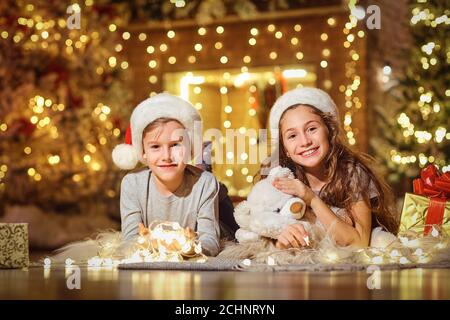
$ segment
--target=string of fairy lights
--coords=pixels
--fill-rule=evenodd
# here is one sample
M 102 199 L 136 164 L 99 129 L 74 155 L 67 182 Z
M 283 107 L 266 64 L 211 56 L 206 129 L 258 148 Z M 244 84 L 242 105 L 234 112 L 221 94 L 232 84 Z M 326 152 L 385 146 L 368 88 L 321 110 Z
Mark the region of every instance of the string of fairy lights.
M 433 133 L 426 130 L 422 130 L 416 125 L 412 123 L 409 116 L 403 112 L 398 116 L 397 121 L 402 129 L 404 138 L 413 137 L 418 144 L 426 144 L 432 141 L 441 144 L 446 140 L 450 140 L 450 134 L 445 126 L 438 126 Z M 429 41 L 421 46 L 421 52 L 423 55 L 420 59 L 421 69 L 427 70 L 436 66 L 440 63 L 449 63 L 450 59 L 450 51 L 440 44 L 433 41 Z M 435 16 L 428 8 L 424 7 L 427 1 L 418 1 L 423 7 L 416 6 L 412 9 L 410 23 L 413 27 L 420 23 L 430 28 L 437 28 L 443 25 L 449 25 L 450 19 L 445 13 L 440 16 Z M 450 170 L 450 165 L 446 164 L 444 159 L 436 159 L 434 155 L 427 155 L 422 152 L 418 154 L 404 154 L 395 149 L 391 149 L 391 159 L 395 164 L 404 165 L 419 162 L 420 167 L 424 167 L 429 163 L 434 163 L 442 168 L 443 173 Z M 444 107 L 435 99 L 436 93 L 424 88 L 423 86 L 418 86 L 417 91 L 419 98 L 416 103 L 418 107 L 423 121 L 427 121 L 431 114 L 441 112 Z M 437 58 L 436 52 L 440 50 L 446 50 L 447 62 L 440 62 Z M 450 88 L 443 88 L 445 97 L 450 97 Z
M 348 19 L 343 29 L 343 34 L 346 36 L 342 46 L 347 50 L 347 56 L 348 60 L 345 63 L 345 75 L 349 83 L 340 85 L 339 90 L 344 94 L 346 110 L 344 114 L 344 128 L 349 145 L 356 145 L 356 137 L 351 125 L 353 121 L 353 115 L 363 106 L 358 95 L 358 90 L 361 83 L 361 79 L 357 72 L 357 63 L 360 58 L 356 48 L 357 44 L 356 43 L 358 38 L 364 38 L 365 34 L 364 30 L 358 30 L 358 21 L 356 8 L 356 0 L 353 0 L 348 3 L 350 13 Z
M 26 51 L 43 50 L 50 56 L 63 55 L 68 61 L 75 61 L 94 44 L 100 44 L 102 39 L 100 32 L 91 28 L 91 32 L 81 29 L 67 30 L 67 17 L 53 18 L 46 19 L 33 4 L 27 4 L 24 8 L 23 16 L 17 18 L 18 27 L 12 32 L 6 24 L 5 30 L 0 30 L 0 41 L 11 41 L 20 46 Z M 46 97 L 41 93 L 29 98 L 28 106 L 21 111 L 38 132 L 38 137 L 47 136 L 55 140 L 60 137 L 57 124 L 58 113 L 66 111 L 66 104 L 57 101 L 57 97 Z M 85 153 L 80 155 L 82 162 L 86 165 L 86 169 L 95 172 L 101 171 L 105 166 L 100 159 L 96 159 L 97 148 L 94 144 L 106 145 L 110 137 L 119 137 L 121 131 L 113 123 L 110 118 L 111 108 L 103 103 L 98 103 L 91 113 L 97 124 L 101 124 L 103 131 L 96 137 L 92 137 L 97 141 L 85 142 Z M 40 161 L 36 161 L 35 165 L 29 167 L 26 171 L 32 182 L 39 182 L 43 180 L 46 166 Z M 62 154 L 47 154 L 46 164 L 52 166 L 57 166 L 62 164 L 64 160 Z M 0 165 L 0 192 L 5 190 L 6 185 L 4 179 L 8 173 L 9 166 L 5 163 Z M 101 76 L 107 67 L 114 68 L 115 57 L 111 57 L 96 68 L 96 73 Z M 13 125 L 7 123 L 4 117 L 0 122 L 0 132 L 7 134 L 10 129 L 14 132 Z M 23 155 L 31 156 L 35 150 L 31 145 L 25 145 L 23 149 Z M 77 183 L 83 180 L 84 175 L 80 173 L 74 173 L 70 178 Z M 73 13 L 81 13 L 81 8 L 79 4 L 75 3 L 70 6 Z M 94 0 L 87 0 L 83 3 L 87 8 L 93 6 Z M 116 196 L 114 190 L 107 190 L 108 197 Z M 127 63 L 122 61 L 121 68 L 126 69 Z
M 182 57 L 176 55 L 171 43 L 179 36 L 176 28 L 165 31 L 165 39 L 158 43 L 148 43 L 150 35 L 145 32 L 130 33 L 130 31 L 120 31 L 116 24 L 109 24 L 109 32 L 119 32 L 120 43 L 116 45 L 116 52 L 120 54 L 126 46 L 126 42 L 133 38 L 146 43 L 146 50 L 149 72 L 148 81 L 152 86 L 163 81 L 159 78 L 158 69 L 166 62 L 170 65 L 174 65 L 186 59 L 192 70 L 199 69 L 199 57 L 204 50 L 209 50 L 213 47 L 218 52 L 223 52 L 227 44 L 219 38 L 227 32 L 226 27 L 222 25 L 210 26 L 199 26 L 196 31 L 200 39 L 192 36 L 191 52 Z M 343 29 L 346 39 L 343 44 L 344 49 L 348 51 L 349 61 L 345 62 L 345 76 L 349 83 L 339 85 L 339 90 L 343 93 L 345 100 L 344 127 L 349 145 L 356 145 L 356 135 L 352 125 L 354 114 L 363 107 L 358 90 L 362 80 L 357 73 L 357 64 L 360 58 L 357 48 L 358 39 L 364 38 L 365 34 L 363 30 L 359 30 L 356 17 L 350 11 L 348 21 Z M 304 58 L 304 53 L 300 48 L 300 43 L 302 24 L 296 23 L 289 32 L 277 28 L 276 24 L 270 23 L 264 27 L 255 25 L 248 28 L 247 41 L 250 49 L 255 51 L 260 50 L 258 37 L 267 35 L 275 41 L 280 40 L 288 41 L 294 49 L 295 61 L 301 62 Z M 241 85 L 250 79 L 253 57 L 247 53 L 243 56 L 238 58 L 218 53 L 217 58 L 217 65 L 223 68 L 230 64 L 230 59 L 238 59 L 243 62 L 238 77 Z M 196 76 L 189 70 L 180 82 L 181 94 L 184 98 L 189 99 L 189 93 L 187 93 L 187 85 L 194 85 L 193 94 L 198 96 L 202 91 L 201 85 L 204 81 L 203 77 Z M 325 44 L 320 52 L 321 56 L 319 67 L 326 71 L 329 66 L 332 53 L 329 44 L 329 35 L 326 31 L 318 34 L 320 43 Z M 238 109 L 228 103 L 227 95 L 229 91 L 226 84 L 220 86 L 218 90 L 222 98 L 225 117 Z M 257 116 L 257 109 L 255 105 L 255 86 L 248 84 L 248 114 L 252 117 Z M 253 174 L 244 166 L 240 171 L 244 179 L 250 184 L 253 180 Z M 275 65 L 280 53 L 274 50 L 267 52 L 267 60 Z M 231 167 L 223 169 L 223 177 L 225 182 L 236 173 L 236 169 Z M 334 85 L 327 71 L 322 85 L 327 91 Z M 331 16 L 325 18 L 326 25 L 330 28 L 334 28 L 338 25 L 336 17 Z M 230 193 L 245 196 L 251 187 L 235 190 L 230 184 Z M 230 119 L 223 119 L 222 130 L 231 129 L 234 125 Z M 305 69 L 287 70 L 297 72 L 293 77 L 301 78 L 305 76 Z M 229 82 L 233 75 L 226 70 L 222 75 L 224 83 Z M 117 58 L 113 56 L 108 59 L 111 67 L 115 67 L 117 63 Z M 226 154 L 227 159 L 233 159 L 236 155 L 231 151 Z M 237 156 L 242 159 L 248 159 L 248 154 L 245 152 Z M 273 85 L 277 80 L 274 72 L 274 77 L 267 82 Z M 129 66 L 127 61 L 123 61 L 120 66 L 125 69 Z M 202 103 L 198 102 L 194 106 L 199 110 L 203 109 Z M 240 126 L 239 131 L 244 134 L 248 128 Z M 214 40 L 213 37 L 207 37 L 212 33 L 219 37 Z M 157 92 L 151 91 L 149 96 L 154 96 Z M 226 143 L 224 138 L 221 143 Z M 283 72 L 282 76 L 288 75 Z
M 358 73 L 358 64 L 360 57 L 358 50 L 358 40 L 365 37 L 365 33 L 359 25 L 355 10 L 356 1 L 349 1 L 349 15 L 342 31 L 345 36 L 343 46 L 347 53 L 348 61 L 345 62 L 345 77 L 348 82 L 339 85 L 339 91 L 343 94 L 345 101 L 345 110 L 343 116 L 343 126 L 349 145 L 355 145 L 357 137 L 352 125 L 354 116 L 363 106 L 360 96 L 361 77 Z M 40 48 L 54 53 L 63 48 L 67 56 L 73 56 L 76 51 L 84 51 L 90 41 L 99 41 L 100 34 L 97 30 L 87 34 L 76 30 L 68 32 L 68 38 L 64 39 L 56 28 L 63 28 L 67 25 L 65 18 L 45 20 L 40 15 L 31 15 L 31 17 L 18 17 L 18 23 L 35 31 L 22 46 L 32 49 Z M 216 51 L 222 51 L 227 44 L 220 40 L 209 43 L 207 35 L 212 32 L 218 35 L 224 34 L 226 30 L 222 24 L 212 27 L 198 26 L 197 33 L 202 41 L 195 40 L 192 46 L 192 52 L 183 57 L 178 56 L 169 50 L 170 42 L 178 36 L 175 29 L 166 30 L 167 41 L 158 44 L 147 44 L 145 54 L 149 56 L 148 67 L 151 73 L 147 81 L 153 85 L 162 81 L 156 71 L 162 63 L 156 53 L 172 53 L 166 58 L 168 64 L 173 65 L 185 58 L 194 70 L 199 58 L 199 54 L 209 46 L 213 45 Z M 96 67 L 95 72 L 101 76 L 107 68 L 114 69 L 119 68 L 125 70 L 131 66 L 123 54 L 127 41 L 136 36 L 140 42 L 149 41 L 150 35 L 145 32 L 133 34 L 128 31 L 121 31 L 120 22 L 111 22 L 108 26 L 109 33 L 119 33 L 114 49 L 115 53 L 106 58 L 105 63 Z M 248 31 L 248 45 L 258 51 L 258 37 L 264 32 L 273 35 L 274 41 L 287 39 L 294 48 L 295 59 L 300 62 L 304 59 L 304 53 L 300 47 L 302 26 L 298 23 L 292 26 L 291 34 L 278 30 L 274 23 L 270 23 L 264 28 L 251 26 Z M 28 119 L 40 130 L 48 130 L 52 138 L 58 138 L 58 130 L 45 110 L 64 112 L 65 108 L 64 104 L 54 102 L 49 98 L 38 95 L 30 99 L 29 108 L 34 112 Z M 100 103 L 92 110 L 92 115 L 100 120 L 114 137 L 118 137 L 121 133 L 119 128 L 115 128 L 109 118 L 110 108 Z M 431 140 L 431 133 L 413 129 L 406 115 L 402 114 L 398 119 L 407 134 L 416 136 L 420 144 Z M 323 45 L 319 67 L 326 71 L 329 67 L 332 51 L 327 43 L 330 41 L 328 32 L 321 32 L 318 36 Z M 93 171 L 101 169 L 101 164 L 95 160 L 96 149 L 92 143 L 86 143 L 86 154 L 82 155 L 83 160 Z M 240 81 L 244 83 L 248 77 L 253 59 L 250 53 L 240 58 L 242 62 Z M 250 94 L 248 113 L 251 117 L 257 116 L 255 96 L 256 88 L 250 84 L 247 89 Z M 22 30 L 13 35 L 4 30 L 0 30 L 0 37 L 5 40 L 11 37 L 15 43 L 21 42 L 24 37 Z M 394 162 L 403 163 L 415 160 L 415 156 L 402 156 L 393 149 L 392 158 Z M 194 94 L 201 94 L 201 82 L 189 71 L 190 84 L 195 84 Z M 445 128 L 441 127 L 435 132 L 435 138 L 439 141 L 450 137 Z M 429 110 L 431 93 L 423 92 L 420 103 L 424 105 L 424 110 Z M 329 72 L 325 72 L 325 78 L 321 86 L 327 90 L 334 86 Z M 57 165 L 62 162 L 59 154 L 49 154 L 47 158 L 50 165 Z M 246 166 L 240 170 L 248 184 L 252 182 L 253 176 Z M 336 17 L 328 16 L 324 21 L 329 28 L 334 28 L 338 25 Z M 29 168 L 28 173 L 36 181 L 40 181 L 42 177 L 36 168 Z M 8 167 L 3 163 L 0 167 L 0 188 L 4 188 L 4 184 L 1 180 L 6 174 Z M 226 67 L 231 57 L 224 54 L 219 56 L 219 64 Z M 236 109 L 228 103 L 224 103 L 224 113 L 230 115 Z M 269 51 L 267 60 L 276 62 L 279 52 Z M 431 52 L 435 47 L 431 42 L 422 48 L 426 54 Z M 221 95 L 227 100 L 228 88 L 224 85 L 219 88 Z M 422 12 L 415 12 L 415 19 L 425 19 L 427 14 Z M 234 126 L 227 118 L 223 123 L 224 130 Z M 236 172 L 231 168 L 224 171 L 226 177 L 230 177 Z M 223 76 L 224 81 L 229 81 L 231 77 L 230 72 L 224 71 Z M 0 123 L 0 130 L 5 132 L 9 129 L 7 123 Z M 436 25 L 446 22 L 444 18 L 438 16 L 435 20 Z M 107 137 L 103 136 L 98 139 L 101 145 L 107 144 Z M 32 153 L 31 146 L 26 146 L 23 152 L 27 155 Z M 436 113 L 442 107 L 435 103 L 431 109 Z M 30 3 L 25 9 L 31 14 L 35 8 Z M 248 159 L 248 153 L 237 155 L 243 160 Z M 81 10 L 79 4 L 72 4 L 75 12 Z M 236 190 L 235 194 L 245 195 L 246 190 Z M 73 175 L 73 181 L 80 181 L 80 175 Z M 196 108 L 200 110 L 204 106 L 200 103 L 195 103 Z M 436 60 L 428 59 L 427 65 L 433 65 Z M 85 6 L 91 6 L 94 1 L 85 1 Z M 248 128 L 242 127 L 238 130 L 244 134 Z M 385 70 L 386 77 L 390 74 L 390 70 Z M 150 96 L 156 95 L 156 91 L 151 91 Z M 420 162 L 423 163 L 423 156 L 419 155 Z M 227 158 L 236 156 L 228 153 Z M 427 157 L 427 161 L 432 162 L 432 158 Z M 269 83 L 276 81 L 275 76 Z M 303 75 L 297 75 L 300 79 Z M 446 95 L 450 94 L 448 89 Z

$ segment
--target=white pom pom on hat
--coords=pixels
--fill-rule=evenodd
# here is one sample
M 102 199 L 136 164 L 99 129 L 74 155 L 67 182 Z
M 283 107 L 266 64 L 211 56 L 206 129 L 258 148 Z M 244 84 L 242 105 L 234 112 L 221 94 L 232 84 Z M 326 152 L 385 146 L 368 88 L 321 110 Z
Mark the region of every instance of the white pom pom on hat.
M 291 90 L 285 93 L 277 99 L 270 112 L 269 123 L 272 134 L 272 143 L 275 147 L 278 143 L 278 135 L 273 133 L 278 132 L 279 127 L 279 123 L 284 112 L 289 108 L 295 105 L 304 104 L 313 106 L 325 113 L 331 113 L 336 120 L 339 118 L 337 106 L 328 94 L 321 89 L 309 87 L 304 87 Z
M 120 168 L 126 170 L 130 170 L 134 168 L 139 161 L 145 164 L 143 157 L 142 140 L 143 130 L 152 122 L 160 118 L 169 118 L 177 120 L 188 130 L 192 146 L 194 134 L 201 134 L 201 132 L 194 132 L 194 125 L 196 121 L 201 121 L 200 115 L 191 103 L 179 97 L 171 95 L 167 93 L 162 93 L 154 96 L 143 101 L 133 110 L 125 138 L 125 144 L 121 144 L 115 147 L 112 153 L 113 162 Z
M 117 145 L 113 150 L 112 155 L 113 162 L 120 168 L 126 170 L 130 170 L 136 167 L 139 158 L 135 148 L 133 146 L 131 140 L 131 128 L 129 124 L 126 132 L 125 139 L 125 143 Z

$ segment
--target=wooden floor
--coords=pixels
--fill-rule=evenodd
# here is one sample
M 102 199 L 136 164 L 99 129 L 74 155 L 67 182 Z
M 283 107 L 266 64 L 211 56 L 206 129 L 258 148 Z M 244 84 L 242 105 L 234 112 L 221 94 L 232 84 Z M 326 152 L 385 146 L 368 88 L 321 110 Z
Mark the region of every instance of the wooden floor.
M 450 269 L 417 269 L 390 271 L 381 271 L 379 284 L 381 289 L 368 289 L 367 280 L 371 275 L 365 272 L 289 272 L 267 273 L 241 272 L 196 272 L 174 271 L 141 271 L 129 270 L 80 268 L 81 289 L 68 290 L 66 277 L 71 275 L 61 266 L 45 270 L 41 267 L 34 267 L 27 270 L 0 270 L 0 300 L 11 299 L 174 299 L 221 299 L 284 299 L 288 300 L 295 299 L 450 299 Z

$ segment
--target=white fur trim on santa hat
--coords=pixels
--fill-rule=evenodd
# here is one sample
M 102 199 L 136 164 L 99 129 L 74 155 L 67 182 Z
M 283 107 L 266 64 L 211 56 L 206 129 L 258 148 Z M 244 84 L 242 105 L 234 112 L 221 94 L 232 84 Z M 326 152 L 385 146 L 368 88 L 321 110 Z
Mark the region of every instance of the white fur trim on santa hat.
M 282 115 L 289 107 L 300 104 L 305 104 L 313 106 L 326 113 L 330 113 L 337 117 L 338 113 L 336 105 L 328 94 L 322 90 L 315 88 L 305 87 L 291 90 L 279 97 L 272 108 L 270 114 L 270 129 L 278 129 L 280 119 Z
M 138 159 L 138 154 L 137 154 L 135 149 L 132 145 L 126 144 L 120 144 L 115 147 L 112 152 L 112 158 L 114 163 L 121 169 L 126 170 L 130 170 L 136 167 L 137 164 L 139 160 Z
M 143 131 L 147 125 L 159 118 L 169 118 L 177 120 L 188 130 L 188 134 L 190 138 L 191 146 L 193 145 L 193 140 L 199 137 L 194 137 L 194 133 L 201 134 L 201 132 L 194 131 L 194 124 L 201 121 L 200 115 L 193 105 L 179 97 L 165 93 L 161 93 L 154 96 L 143 101 L 136 107 L 132 113 L 130 121 L 131 128 L 132 146 L 134 153 L 128 148 L 120 147 L 117 151 L 113 151 L 113 161 L 118 167 L 129 170 L 135 167 L 137 163 L 135 158 L 145 164 L 143 157 L 142 140 L 142 135 Z
M 326 113 L 331 113 L 338 120 L 338 110 L 334 102 L 328 94 L 321 89 L 309 87 L 304 87 L 291 90 L 287 92 L 278 98 L 272 108 L 270 114 L 269 123 L 272 133 L 278 133 L 279 123 L 282 115 L 289 107 L 301 104 L 305 104 L 313 106 Z M 278 138 L 276 134 L 272 138 L 273 143 L 277 144 Z

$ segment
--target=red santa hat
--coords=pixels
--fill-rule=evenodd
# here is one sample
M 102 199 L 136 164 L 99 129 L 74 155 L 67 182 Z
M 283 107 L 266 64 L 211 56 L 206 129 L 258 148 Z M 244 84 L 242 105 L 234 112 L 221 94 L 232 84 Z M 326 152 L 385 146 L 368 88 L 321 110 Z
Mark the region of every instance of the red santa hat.
M 136 167 L 138 160 L 145 164 L 143 157 L 142 140 L 143 130 L 152 122 L 160 118 L 170 118 L 179 121 L 188 131 L 191 144 L 193 146 L 194 134 L 201 134 L 201 132 L 194 132 L 194 125 L 196 121 L 201 121 L 200 115 L 191 103 L 179 97 L 165 93 L 161 93 L 145 100 L 135 107 L 132 113 L 129 126 L 126 132 L 124 144 L 117 145 L 113 150 L 112 154 L 113 162 L 120 168 L 126 170 L 130 170 Z

